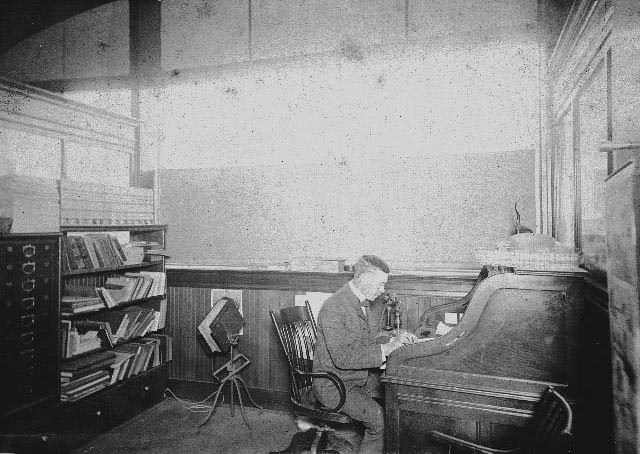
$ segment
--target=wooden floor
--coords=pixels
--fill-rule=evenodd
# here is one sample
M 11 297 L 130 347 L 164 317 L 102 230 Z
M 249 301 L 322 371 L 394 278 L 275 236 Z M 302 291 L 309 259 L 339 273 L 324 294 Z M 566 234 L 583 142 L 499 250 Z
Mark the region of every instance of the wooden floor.
M 137 416 L 115 429 L 96 438 L 72 453 L 77 454 L 149 453 L 158 454 L 173 454 L 177 453 L 196 454 L 239 454 L 262 454 L 286 449 L 297 430 L 292 414 L 284 412 L 248 408 L 244 411 L 251 428 L 250 430 L 244 422 L 236 406 L 235 416 L 231 419 L 229 406 L 225 405 L 221 406 L 207 423 L 200 429 L 199 424 L 204 420 L 206 413 L 193 413 L 185 407 L 186 403 L 169 397 L 155 407 Z

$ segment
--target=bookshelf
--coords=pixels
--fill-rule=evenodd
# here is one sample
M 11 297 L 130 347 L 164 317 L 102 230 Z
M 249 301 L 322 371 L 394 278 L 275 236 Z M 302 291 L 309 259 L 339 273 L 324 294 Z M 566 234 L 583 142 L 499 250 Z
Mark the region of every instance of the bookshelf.
M 61 299 L 69 285 L 104 286 L 110 277 L 119 278 L 132 271 L 165 272 L 165 255 L 161 253 L 165 245 L 166 225 L 127 225 L 125 230 L 120 226 L 97 226 L 93 228 L 64 225 L 50 240 L 56 254 L 50 258 L 53 266 L 50 282 L 55 285 L 50 289 L 55 298 L 51 297 L 50 327 L 47 340 L 37 344 L 43 347 L 42 360 L 35 365 L 35 382 L 39 387 L 29 399 L 0 400 L 3 404 L 7 403 L 11 406 L 3 409 L 1 424 L 6 433 L 18 433 L 30 440 L 35 440 L 38 452 L 68 452 L 153 406 L 163 399 L 168 379 L 168 364 L 173 359 L 171 353 L 172 339 L 165 335 L 160 322 L 158 326 L 136 332 L 109 345 L 102 342 L 94 348 L 68 358 L 63 353 L 64 342 L 68 342 L 63 325 L 71 325 L 96 317 L 139 309 L 157 310 L 161 302 L 166 300 L 166 290 L 155 296 L 134 299 L 110 308 L 103 306 L 80 313 L 66 313 Z M 63 269 L 62 261 L 64 238 L 79 233 L 126 233 L 131 242 L 145 242 L 145 248 L 153 250 L 153 254 L 143 254 L 141 264 L 94 268 L 81 272 Z M 11 376 L 15 386 L 6 389 L 7 396 L 16 395 L 16 387 L 25 380 L 20 371 Z M 115 353 L 122 347 L 133 348 L 128 352 Z M 84 368 L 82 375 L 73 373 Z M 17 371 L 15 367 L 7 370 Z
M 163 334 L 167 308 L 165 262 L 165 236 L 167 225 L 61 225 L 62 238 L 61 257 L 62 274 L 61 278 L 60 365 L 60 399 L 64 402 L 78 402 L 92 395 L 165 365 L 171 358 L 171 338 Z

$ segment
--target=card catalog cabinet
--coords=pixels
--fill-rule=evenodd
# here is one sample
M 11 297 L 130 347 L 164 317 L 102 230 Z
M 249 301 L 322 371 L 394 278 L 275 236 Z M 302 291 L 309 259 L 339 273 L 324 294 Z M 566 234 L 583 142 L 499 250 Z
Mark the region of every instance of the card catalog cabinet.
M 57 234 L 0 234 L 0 368 L 4 384 L 0 389 L 0 419 L 4 419 L 21 410 L 40 404 L 57 402 L 59 383 L 58 356 L 59 246 L 61 237 Z

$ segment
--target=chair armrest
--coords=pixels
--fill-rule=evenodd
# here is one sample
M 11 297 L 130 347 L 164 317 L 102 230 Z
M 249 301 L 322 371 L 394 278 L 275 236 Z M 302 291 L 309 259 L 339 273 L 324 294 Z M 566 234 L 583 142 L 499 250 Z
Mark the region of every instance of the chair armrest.
M 433 438 L 450 443 L 455 445 L 477 450 L 485 454 L 501 454 L 514 453 L 518 452 L 523 448 L 519 447 L 505 450 L 501 449 L 492 448 L 485 446 L 481 445 L 465 440 L 437 431 L 430 431 L 429 433 Z
M 335 407 L 331 408 L 327 408 L 327 411 L 332 412 L 339 412 L 342 408 L 346 400 L 346 389 L 344 384 L 342 380 L 335 373 L 329 372 L 306 372 L 296 368 L 294 368 L 294 372 L 299 375 L 307 376 L 313 378 L 322 378 L 330 380 L 335 385 L 338 390 L 340 397 L 340 401 Z

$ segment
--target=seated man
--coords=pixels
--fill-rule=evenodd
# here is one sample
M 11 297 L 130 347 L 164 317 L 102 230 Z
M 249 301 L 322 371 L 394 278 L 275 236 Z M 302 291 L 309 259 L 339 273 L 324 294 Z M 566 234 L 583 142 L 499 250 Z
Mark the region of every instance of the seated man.
M 378 381 L 377 373 L 389 354 L 396 349 L 416 339 L 411 334 L 404 334 L 391 338 L 386 344 L 377 344 L 376 339 L 377 327 L 369 324 L 367 313 L 368 303 L 382 294 L 389 275 L 389 269 L 386 263 L 377 256 L 365 255 L 360 258 L 354 266 L 354 278 L 325 301 L 318 315 L 318 329 L 313 368 L 314 372 L 333 372 L 343 380 L 346 388 L 346 400 L 342 411 L 363 424 L 365 431 L 359 451 L 361 453 L 382 453 L 384 441 L 384 413 L 382 407 L 372 398 L 376 396 Z M 338 391 L 330 381 L 321 379 L 313 382 L 315 394 L 323 405 L 330 407 L 335 406 L 339 400 Z

